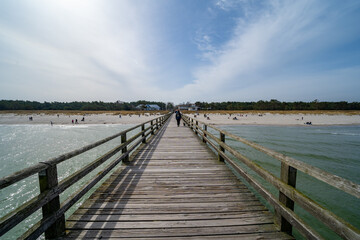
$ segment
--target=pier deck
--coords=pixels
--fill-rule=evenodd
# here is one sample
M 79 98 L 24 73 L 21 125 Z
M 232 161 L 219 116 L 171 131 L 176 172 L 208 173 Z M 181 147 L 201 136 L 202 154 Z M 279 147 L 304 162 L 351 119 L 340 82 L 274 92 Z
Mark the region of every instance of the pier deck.
M 293 239 L 288 235 L 278 230 L 274 223 L 274 216 L 261 204 L 244 184 L 237 179 L 224 163 L 218 161 L 216 156 L 194 134 L 189 128 L 181 126 L 177 128 L 175 120 L 171 119 L 161 130 L 135 153 L 131 163 L 118 169 L 82 205 L 66 222 L 67 239 L 76 238 L 102 239 L 113 238 L 136 239 L 181 239 L 185 238 L 206 239 Z

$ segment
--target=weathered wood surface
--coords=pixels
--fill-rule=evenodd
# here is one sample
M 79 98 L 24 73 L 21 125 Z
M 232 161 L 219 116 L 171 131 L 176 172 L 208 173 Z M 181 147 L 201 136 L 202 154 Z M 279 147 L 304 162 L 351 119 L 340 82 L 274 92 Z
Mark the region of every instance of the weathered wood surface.
M 132 162 L 113 173 L 111 177 L 98 189 L 91 196 L 66 222 L 67 238 L 92 239 L 96 238 L 167 239 L 272 239 L 293 239 L 288 235 L 279 231 L 274 224 L 274 217 L 255 197 L 231 172 L 224 164 L 218 161 L 216 156 L 186 127 L 177 127 L 174 118 L 146 144 L 138 150 Z

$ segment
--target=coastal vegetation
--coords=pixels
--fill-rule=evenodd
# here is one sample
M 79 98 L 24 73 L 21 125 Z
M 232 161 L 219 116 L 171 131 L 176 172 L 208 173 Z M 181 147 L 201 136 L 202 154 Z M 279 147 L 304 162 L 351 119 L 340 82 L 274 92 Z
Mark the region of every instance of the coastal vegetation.
M 348 102 L 344 101 L 336 102 L 323 102 L 316 100 L 309 102 L 304 102 L 300 101 L 294 102 L 281 102 L 277 100 L 273 99 L 269 101 L 265 101 L 261 100 L 256 102 L 229 102 L 213 102 L 209 103 L 205 102 L 196 102 L 195 105 L 201 109 L 222 110 L 272 110 L 281 110 L 285 111 L 294 110 L 360 110 L 360 102 Z
M 344 101 L 336 102 L 323 102 L 316 100 L 309 102 L 304 102 L 300 101 L 294 102 L 283 102 L 273 99 L 269 101 L 245 102 L 227 101 L 229 102 L 196 102 L 195 105 L 201 110 L 214 111 L 218 110 L 225 111 L 303 111 L 339 111 L 360 110 L 360 102 L 348 102 Z M 161 110 L 173 110 L 176 106 L 172 103 L 168 102 L 168 103 L 142 100 L 134 102 L 104 102 L 100 101 L 86 102 L 82 101 L 68 102 L 44 102 L 16 100 L 0 100 L 0 111 L 15 111 L 22 110 L 45 111 L 53 110 L 62 111 L 99 111 L 135 111 L 139 110 L 138 106 L 146 104 L 155 104 L 159 106 Z
M 100 101 L 86 102 L 81 102 L 77 101 L 73 102 L 43 102 L 43 103 L 35 101 L 11 100 L 0 100 L 0 110 L 37 110 L 41 111 L 48 110 L 63 110 L 67 111 L 71 110 L 82 111 L 121 111 L 125 110 L 128 111 L 133 110 L 137 110 L 138 106 L 146 104 L 152 104 L 160 106 L 160 110 L 164 110 L 168 108 L 173 108 L 173 105 L 168 103 L 147 101 L 142 100 L 134 102 L 119 102 L 121 101 L 113 102 L 104 102 Z

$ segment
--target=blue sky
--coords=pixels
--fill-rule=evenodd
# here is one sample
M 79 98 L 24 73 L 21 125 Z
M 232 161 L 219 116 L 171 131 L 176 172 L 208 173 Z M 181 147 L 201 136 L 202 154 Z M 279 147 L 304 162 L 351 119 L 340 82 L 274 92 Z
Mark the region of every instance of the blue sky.
M 265 1 L 255 0 L 98 0 L 24 0 L 20 1 L 4 0 L 0 2 L 0 99 L 14 99 L 44 101 L 121 101 L 148 100 L 179 103 L 190 101 L 252 101 L 276 99 L 283 101 L 311 101 L 315 99 L 322 101 L 360 101 L 360 1 L 338 0 Z

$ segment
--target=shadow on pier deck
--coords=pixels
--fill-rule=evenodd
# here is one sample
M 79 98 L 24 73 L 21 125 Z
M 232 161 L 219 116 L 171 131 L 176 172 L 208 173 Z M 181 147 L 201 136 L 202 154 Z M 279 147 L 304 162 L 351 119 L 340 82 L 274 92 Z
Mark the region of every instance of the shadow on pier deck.
M 177 127 L 173 118 L 147 143 L 141 146 L 133 156 L 129 164 L 118 169 L 92 195 L 66 222 L 67 239 L 75 238 L 104 239 L 108 238 L 155 239 L 180 239 L 184 238 L 205 239 L 292 239 L 292 237 L 279 230 L 274 223 L 274 216 L 255 197 L 246 186 L 237 179 L 224 163 L 218 161 L 217 157 L 189 128 L 181 126 Z

